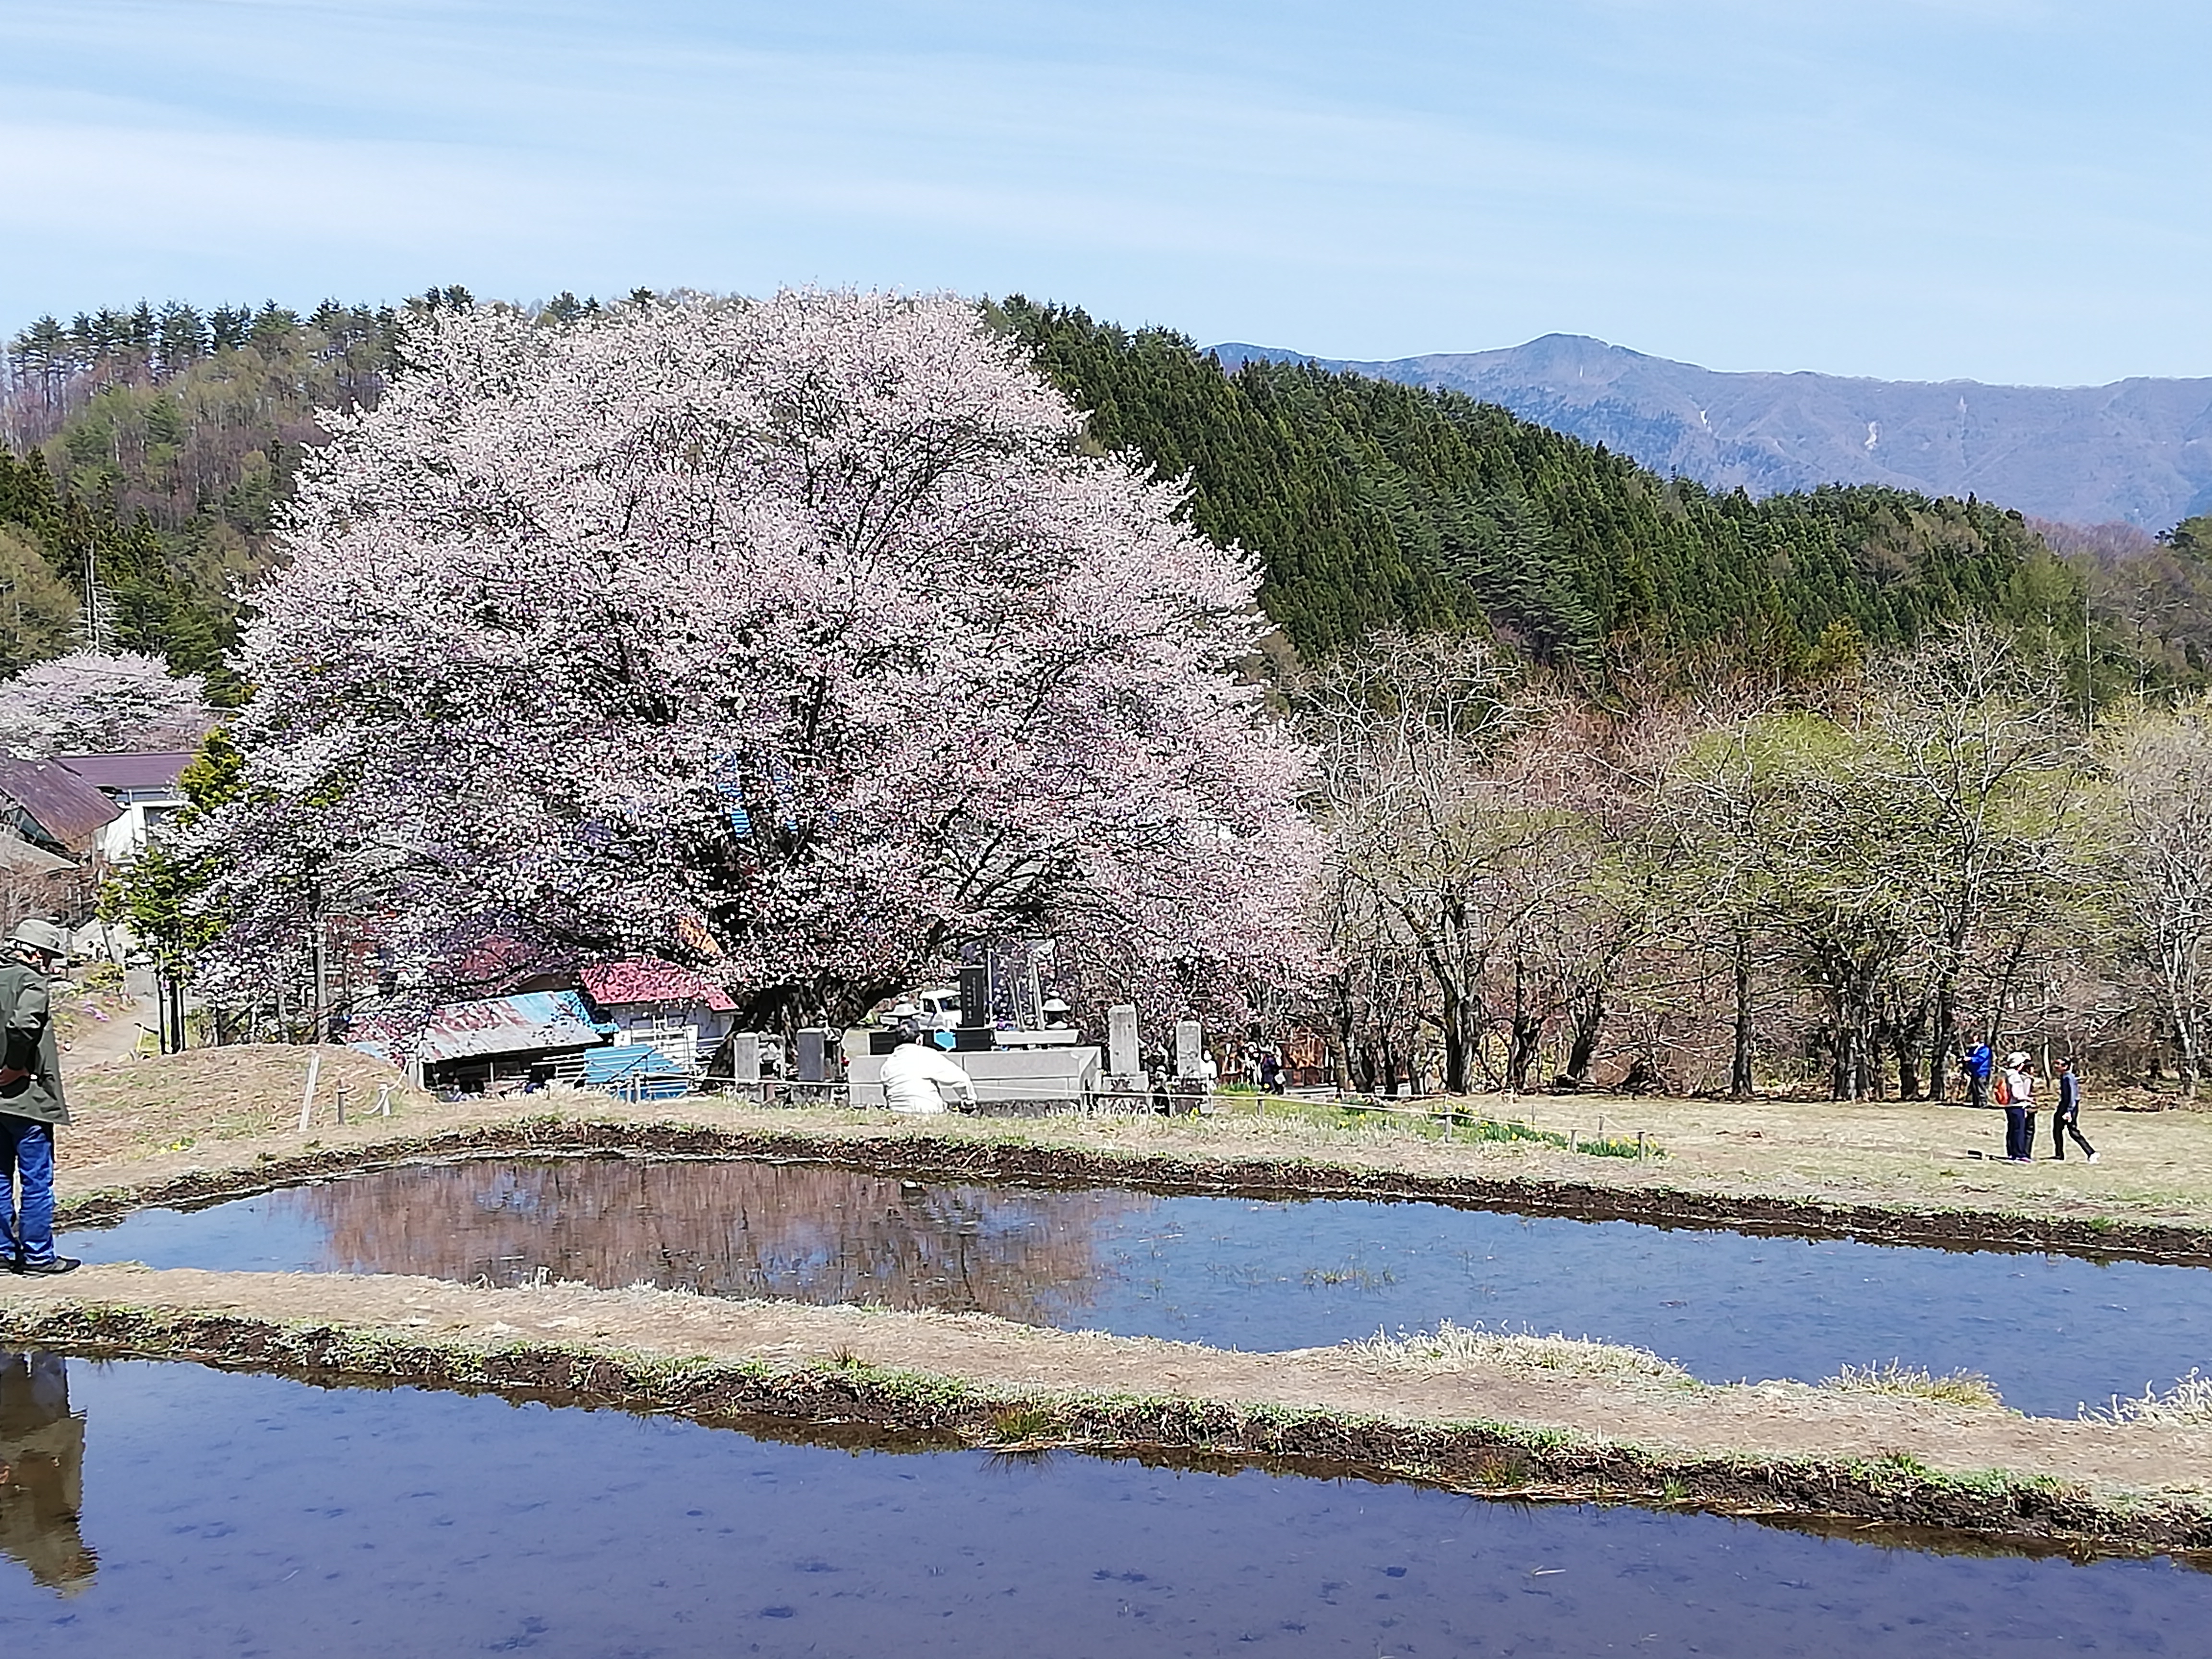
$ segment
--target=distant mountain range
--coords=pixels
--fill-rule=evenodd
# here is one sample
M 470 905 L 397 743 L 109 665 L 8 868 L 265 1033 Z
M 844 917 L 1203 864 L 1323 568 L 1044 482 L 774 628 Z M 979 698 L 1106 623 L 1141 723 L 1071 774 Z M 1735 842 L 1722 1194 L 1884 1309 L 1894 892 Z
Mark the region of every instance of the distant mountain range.
M 1294 351 L 1232 343 L 1211 348 L 1231 369 L 1249 359 L 1306 362 L 1403 383 L 1459 391 L 1528 419 L 1714 487 L 1763 495 L 1828 483 L 1876 483 L 1963 498 L 1969 495 L 2045 519 L 2085 525 L 2119 520 L 2154 531 L 2212 507 L 2212 379 L 2130 379 L 2097 387 L 2063 388 L 1894 381 L 1802 373 L 1723 373 L 1636 352 L 1587 337 L 1552 334 L 1511 349 L 1368 362 L 1316 358 Z

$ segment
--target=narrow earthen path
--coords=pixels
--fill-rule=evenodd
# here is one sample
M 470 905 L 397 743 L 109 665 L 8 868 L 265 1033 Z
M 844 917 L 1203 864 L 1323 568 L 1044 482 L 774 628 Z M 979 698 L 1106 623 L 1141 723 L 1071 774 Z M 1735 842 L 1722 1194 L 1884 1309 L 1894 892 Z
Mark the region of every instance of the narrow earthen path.
M 1342 1348 L 1259 1354 L 1015 1325 L 981 1316 L 905 1313 L 557 1285 L 493 1291 L 411 1277 L 155 1271 L 125 1264 L 87 1268 L 64 1279 L 0 1279 L 0 1340 L 282 1369 L 565 1394 L 635 1407 L 775 1415 L 919 1430 L 1001 1425 L 1018 1401 L 1056 1407 L 1014 1419 L 1016 1439 L 1041 1443 L 1150 1443 L 1237 1457 L 1299 1454 L 1301 1445 L 1250 1432 L 1252 1421 L 1335 1425 L 1323 1456 L 1379 1474 L 1572 1495 L 1705 1497 L 1713 1505 L 1979 1526 L 2032 1534 L 2197 1547 L 2212 1546 L 2212 1431 L 2021 1418 L 2005 1409 L 1771 1383 L 1722 1386 L 1474 1364 L 1445 1372 L 1407 1370 Z M 679 1378 L 735 1368 L 745 1377 L 738 1392 L 691 1398 Z M 1946 1510 L 1960 1491 L 1987 1499 L 1979 1522 Z M 1229 1427 L 1192 1437 L 1187 1424 L 1209 1415 Z M 1501 1465 L 1500 1449 L 1541 1454 Z

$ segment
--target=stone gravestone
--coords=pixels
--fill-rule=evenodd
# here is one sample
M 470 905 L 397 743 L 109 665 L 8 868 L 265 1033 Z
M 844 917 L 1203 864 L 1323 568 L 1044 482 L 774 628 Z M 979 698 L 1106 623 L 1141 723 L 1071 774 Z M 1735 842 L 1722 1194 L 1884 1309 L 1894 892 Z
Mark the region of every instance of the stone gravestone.
M 1174 1056 L 1175 1089 L 1184 1110 L 1210 1111 L 1212 1105 L 1205 1087 L 1202 1072 L 1205 1052 L 1202 1024 L 1198 1019 L 1179 1019 L 1174 1028 Z
M 1143 1083 L 1139 1055 L 1138 1013 L 1133 1005 L 1115 1005 L 1108 1009 L 1108 1089 L 1115 1091 L 1142 1091 Z
M 804 1028 L 796 1032 L 798 1082 L 808 1085 L 821 1085 L 830 1081 L 833 1059 L 832 1033 L 825 1028 Z M 807 1103 L 818 1103 L 825 1097 L 819 1089 L 806 1093 Z
M 748 1098 L 759 1099 L 760 1069 L 760 1038 L 757 1033 L 738 1032 L 731 1036 L 733 1089 Z

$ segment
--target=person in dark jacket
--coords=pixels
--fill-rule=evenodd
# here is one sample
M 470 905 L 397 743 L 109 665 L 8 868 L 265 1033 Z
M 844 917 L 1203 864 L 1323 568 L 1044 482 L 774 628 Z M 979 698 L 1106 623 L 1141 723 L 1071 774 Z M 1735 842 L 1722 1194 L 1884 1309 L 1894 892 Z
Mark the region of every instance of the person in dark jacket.
M 2059 1162 L 2065 1159 L 2066 1137 L 2069 1134 L 2092 1164 L 2099 1160 L 2094 1146 L 2082 1136 L 2078 1125 L 2081 1092 L 2077 1075 L 2073 1072 L 2069 1061 L 2063 1060 L 2058 1062 L 2057 1083 L 2057 1105 L 2053 1119 L 2054 1156 Z
M 0 1056 L 0 1243 L 14 1272 L 47 1274 L 68 1273 L 82 1264 L 76 1260 L 56 1255 L 52 1231 L 54 1127 L 69 1121 L 59 1070 L 57 1039 L 52 1020 L 50 978 L 67 961 L 67 939 L 61 927 L 50 921 L 30 918 L 19 924 L 7 942 L 8 958 L 0 963 L 0 1037 L 4 1037 L 4 1054 Z

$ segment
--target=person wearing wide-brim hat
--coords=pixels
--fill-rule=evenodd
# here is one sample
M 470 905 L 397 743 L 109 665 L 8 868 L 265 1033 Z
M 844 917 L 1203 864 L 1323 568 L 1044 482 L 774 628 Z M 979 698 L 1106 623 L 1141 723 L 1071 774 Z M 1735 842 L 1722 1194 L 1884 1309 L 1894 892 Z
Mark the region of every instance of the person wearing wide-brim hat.
M 69 1272 L 80 1263 L 56 1254 L 52 1232 L 54 1127 L 68 1121 L 52 1015 L 50 980 L 69 958 L 67 936 L 57 923 L 34 918 L 20 922 L 6 942 L 6 958 L 0 961 L 0 1037 L 4 1037 L 4 1054 L 0 1054 L 0 1249 L 7 1252 L 8 1265 L 19 1273 L 52 1274 Z
M 2032 1159 L 2035 1127 L 2033 1100 L 2034 1077 L 2028 1068 L 2030 1055 L 2025 1051 L 2014 1051 L 2008 1055 L 2003 1074 L 2006 1087 L 2007 1137 L 2007 1157 L 2012 1161 L 2026 1163 Z

